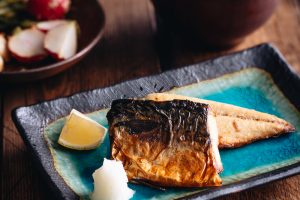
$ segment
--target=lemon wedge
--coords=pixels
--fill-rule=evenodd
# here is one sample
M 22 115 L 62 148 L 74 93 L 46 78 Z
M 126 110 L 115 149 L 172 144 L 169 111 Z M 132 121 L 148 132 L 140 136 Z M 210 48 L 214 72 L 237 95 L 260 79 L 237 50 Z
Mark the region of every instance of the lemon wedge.
M 73 109 L 70 114 L 67 118 L 59 138 L 58 143 L 63 146 L 71 149 L 80 150 L 90 150 L 96 148 L 103 140 L 107 131 L 107 129 L 78 111 Z

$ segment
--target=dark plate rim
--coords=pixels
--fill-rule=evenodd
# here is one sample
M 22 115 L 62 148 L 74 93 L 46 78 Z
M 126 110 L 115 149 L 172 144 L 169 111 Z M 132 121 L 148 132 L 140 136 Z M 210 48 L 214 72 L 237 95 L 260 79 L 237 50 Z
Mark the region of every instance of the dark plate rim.
M 226 185 L 218 188 L 214 188 L 183 197 L 179 199 L 196 199 L 201 198 L 208 199 L 212 199 L 226 195 L 235 192 L 237 192 L 256 187 L 271 182 L 285 178 L 300 173 L 300 162 L 298 162 L 293 164 L 251 177 L 238 182 Z M 33 158 L 52 189 L 59 193 L 57 197 L 61 199 L 73 199 L 78 196 L 74 193 L 72 198 L 65 196 L 62 192 L 67 188 L 58 188 L 54 183 L 47 171 L 44 167 L 36 154 L 37 153 L 28 139 L 28 134 L 20 119 L 23 109 L 29 108 L 57 101 L 61 101 L 70 99 L 73 100 L 77 97 L 94 91 L 117 87 L 124 84 L 148 78 L 156 78 L 162 75 L 166 75 L 179 72 L 180 70 L 184 70 L 192 67 L 196 68 L 198 66 L 192 65 L 181 68 L 167 71 L 160 74 L 127 81 L 109 87 L 96 89 L 78 93 L 65 97 L 47 101 L 40 103 L 22 107 L 15 108 L 12 112 L 12 118 L 21 136 L 33 154 Z M 278 50 L 270 44 L 263 44 L 238 52 L 223 56 L 199 63 L 199 65 L 207 63 L 216 64 L 221 60 L 231 59 L 240 55 L 245 57 L 248 59 L 254 59 L 249 63 L 243 63 L 244 68 L 255 67 L 255 65 L 249 66 L 251 62 L 258 64 L 265 61 L 258 59 L 261 52 L 263 52 L 270 56 L 269 60 L 274 60 L 274 63 L 282 68 L 282 70 L 290 76 L 291 85 L 297 84 L 294 89 L 294 92 L 300 91 L 300 76 L 295 71 L 287 62 Z M 300 110 L 300 100 L 294 103 L 288 95 L 283 91 L 287 97 L 298 110 Z M 40 118 L 40 123 L 45 125 L 45 121 Z M 63 116 L 55 116 L 58 118 Z M 68 187 L 66 184 L 64 187 Z M 171 89 L 169 88 L 165 90 Z M 273 75 L 269 72 L 273 76 Z
M 0 73 L 0 76 L 20 75 L 30 74 L 38 72 L 41 72 L 55 68 L 66 65 L 66 64 L 71 63 L 82 58 L 84 56 L 99 42 L 103 35 L 105 26 L 106 20 L 103 8 L 101 4 L 102 3 L 98 1 L 100 11 L 102 16 L 100 17 L 102 18 L 101 22 L 101 26 L 97 35 L 93 39 L 87 46 L 83 47 L 83 49 L 78 52 L 73 56 L 65 60 L 56 62 L 52 64 L 47 65 L 35 68 L 26 69 L 25 71 L 4 71 Z

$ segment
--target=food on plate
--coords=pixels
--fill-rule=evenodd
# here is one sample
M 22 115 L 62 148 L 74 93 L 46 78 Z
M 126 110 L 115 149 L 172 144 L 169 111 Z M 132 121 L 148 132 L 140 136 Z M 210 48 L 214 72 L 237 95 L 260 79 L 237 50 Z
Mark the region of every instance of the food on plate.
M 0 34 L 0 54 L 4 59 L 4 61 L 8 61 L 9 57 L 7 51 L 11 54 L 13 58 L 22 63 L 30 64 L 44 59 L 50 55 L 57 60 L 64 60 L 69 58 L 76 54 L 77 46 L 77 24 L 75 21 L 65 20 L 54 20 L 56 21 L 41 22 L 34 26 L 30 28 L 21 30 L 23 29 L 17 28 L 13 35 L 9 37 L 8 45 L 6 45 L 6 40 L 4 36 Z M 8 47 L 6 50 L 6 46 Z
M 77 47 L 77 26 L 75 21 L 70 21 L 70 22 L 63 24 L 60 25 L 52 29 L 46 34 L 44 46 L 51 56 L 58 60 L 64 60 L 69 58 L 75 55 Z
M 219 186 L 223 183 L 218 173 L 223 169 L 218 149 L 218 134 L 214 117 L 208 105 L 185 100 L 177 100 L 160 102 L 147 100 L 141 100 L 122 99 L 113 101 L 111 108 L 107 115 L 110 137 L 112 158 L 122 161 L 129 180 L 130 182 L 145 183 L 157 186 L 192 187 Z
M 36 19 L 41 20 L 47 20 L 60 19 L 64 18 L 64 17 L 69 10 L 71 2 L 71 0 L 28 0 L 27 4 L 27 8 L 30 14 L 31 13 Z
M 43 21 L 39 22 L 36 24 L 36 28 L 46 33 L 47 32 L 52 29 L 60 25 L 62 25 L 68 23 L 68 20 L 51 20 L 47 21 Z
M 68 20 L 64 18 L 70 8 L 71 0 L 2 0 L 0 4 L 0 53 L 1 59 L 0 63 L 3 71 L 4 64 L 8 67 L 22 65 L 30 67 L 34 67 L 36 62 L 43 61 L 46 63 L 68 59 L 77 53 L 77 32 L 79 28 L 77 22 L 73 20 Z M 50 57 L 51 56 L 55 59 L 45 59 Z
M 70 114 L 67 118 L 59 138 L 58 141 L 59 144 L 65 147 L 77 150 L 89 150 L 95 148 L 101 144 L 107 132 L 106 128 L 102 126 L 95 121 L 89 118 L 75 109 L 73 109 Z
M 134 191 L 129 188 L 127 184 L 128 183 L 128 179 L 125 172 L 121 161 L 110 160 L 104 159 L 103 166 L 98 169 L 93 173 L 94 185 L 94 190 L 90 197 L 91 197 L 92 200 L 103 200 L 101 199 L 110 200 L 127 200 L 131 198 L 134 194 Z
M 43 59 L 47 56 L 47 53 L 44 48 L 44 44 L 45 34 L 42 32 L 34 28 L 29 29 L 23 30 L 15 34 L 9 38 L 8 43 L 8 48 L 11 54 L 14 58 L 20 62 L 25 63 L 30 63 L 39 61 Z
M 268 138 L 278 136 L 282 134 L 295 131 L 295 128 L 288 122 L 273 115 L 268 114 L 228 104 L 222 103 L 206 100 L 190 97 L 183 96 L 174 94 L 162 93 L 154 93 L 146 96 L 145 99 L 149 100 L 160 101 L 168 101 L 176 99 L 185 100 L 189 100 L 195 102 L 208 104 L 211 108 L 212 112 L 215 114 L 216 118 L 219 136 L 219 148 L 232 148 L 241 146 L 250 143 L 254 141 Z

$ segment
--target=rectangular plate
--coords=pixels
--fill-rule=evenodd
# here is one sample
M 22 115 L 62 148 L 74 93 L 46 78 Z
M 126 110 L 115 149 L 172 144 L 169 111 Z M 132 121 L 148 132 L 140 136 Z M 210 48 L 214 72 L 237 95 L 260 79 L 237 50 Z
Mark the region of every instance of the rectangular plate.
M 52 122 L 62 117 L 67 116 L 72 108 L 87 113 L 110 107 L 112 100 L 120 98 L 142 97 L 149 93 L 167 91 L 175 87 L 186 86 L 170 91 L 175 93 L 221 101 L 255 109 L 277 115 L 286 119 L 300 129 L 300 100 L 297 96 L 300 91 L 300 78 L 292 70 L 278 51 L 273 47 L 267 44 L 263 44 L 250 49 L 179 69 L 165 72 L 155 76 L 145 77 L 119 84 L 114 86 L 76 94 L 72 96 L 25 107 L 18 108 L 12 112 L 13 119 L 19 131 L 32 154 L 37 167 L 53 191 L 57 198 L 64 199 L 80 199 L 74 191 L 85 197 L 86 194 L 73 185 L 60 169 L 60 175 L 54 167 L 54 162 L 58 170 L 62 166 L 57 158 L 58 152 L 68 155 L 69 151 L 55 146 L 55 140 L 49 140 L 49 132 L 57 135 L 60 131 L 63 124 L 63 120 L 50 124 Z M 224 166 L 224 171 L 221 175 L 225 182 L 222 187 L 203 190 L 170 190 L 166 192 L 154 191 L 139 192 L 143 186 L 133 186 L 137 191 L 136 199 L 147 197 L 164 198 L 183 197 L 194 198 L 198 197 L 209 199 L 246 189 L 296 174 L 300 172 L 300 133 L 298 132 L 290 135 L 255 143 L 239 149 L 221 151 L 221 156 Z M 95 168 L 100 166 L 93 165 L 93 169 L 89 168 L 85 169 L 83 173 L 77 176 L 90 177 L 81 184 L 89 189 L 91 188 L 91 174 Z M 90 114 L 100 123 L 106 123 L 101 111 Z M 254 149 L 261 151 L 261 160 L 258 156 L 257 162 L 251 162 L 251 155 Z M 280 152 L 280 156 L 269 155 L 270 148 L 275 148 Z M 75 167 L 74 178 L 78 169 L 70 163 L 70 167 Z M 49 149 L 46 139 L 51 148 L 52 154 Z M 152 193 L 159 193 L 154 197 Z M 193 83 L 197 84 L 185 86 Z M 210 81 L 203 80 L 215 79 Z

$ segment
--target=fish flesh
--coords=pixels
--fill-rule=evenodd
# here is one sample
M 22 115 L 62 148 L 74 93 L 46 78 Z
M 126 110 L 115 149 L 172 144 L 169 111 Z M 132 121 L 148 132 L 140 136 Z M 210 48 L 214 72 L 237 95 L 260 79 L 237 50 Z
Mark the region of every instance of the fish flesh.
M 173 94 L 163 93 L 153 93 L 146 96 L 145 99 L 149 100 L 160 101 L 168 101 L 176 99 L 183 100 L 189 100 L 195 102 L 208 104 L 210 107 L 216 118 L 219 136 L 219 148 L 232 148 L 239 147 L 244 145 L 255 141 L 272 137 L 278 136 L 282 134 L 291 132 L 295 131 L 295 127 L 288 122 L 273 115 L 268 114 L 249 109 L 244 108 L 228 104 L 207 100 L 200 99 L 196 98 Z
M 111 147 L 111 154 L 113 159 L 122 161 L 123 165 L 128 177 L 129 181 L 134 182 L 166 187 L 191 187 L 220 186 L 222 181 L 218 173 L 222 171 L 223 169 L 218 149 L 218 135 L 215 118 L 212 114 L 208 105 L 185 100 L 176 100 L 159 102 L 148 100 L 118 99 L 113 102 L 107 116 L 109 124 L 109 128 Z

